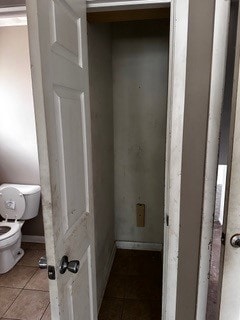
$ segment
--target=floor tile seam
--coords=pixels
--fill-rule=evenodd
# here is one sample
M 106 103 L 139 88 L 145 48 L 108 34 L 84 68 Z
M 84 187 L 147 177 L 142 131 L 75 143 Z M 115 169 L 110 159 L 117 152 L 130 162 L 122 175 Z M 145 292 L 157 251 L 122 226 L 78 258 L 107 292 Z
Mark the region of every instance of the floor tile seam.
M 39 267 L 37 265 L 35 266 L 26 265 L 22 264 L 16 264 L 13 268 L 13 270 L 16 266 L 18 268 L 22 268 L 22 267 L 30 269 L 30 268 L 33 269 L 37 269 L 35 271 L 39 270 Z
M 5 316 L 5 318 L 10 320 L 13 318 L 6 318 L 6 315 L 8 311 L 20 295 L 23 291 L 28 291 L 26 290 L 31 291 L 29 290 L 34 291 L 39 291 L 37 290 L 26 289 L 22 288 L 19 293 L 9 307 L 3 315 L 4 318 Z M 40 319 L 41 320 L 43 317 L 45 312 L 50 304 L 50 301 L 47 305 L 47 307 L 45 308 L 43 313 Z M 14 318 L 14 320 L 22 320 L 20 319 Z M 43 291 L 41 292 L 45 292 L 47 291 Z
M 19 289 L 17 290 L 21 289 L 20 290 L 24 288 L 20 287 L 13 287 L 5 285 L 3 286 L 0 285 L 0 288 L 4 288 L 13 289 Z M 1 318 L 0 317 L 0 319 L 1 319 Z
M 48 293 L 49 291 L 42 290 L 38 289 L 35 289 L 27 288 L 26 287 L 22 289 L 25 291 L 32 291 L 43 292 Z
M 40 319 L 41 320 L 42 320 L 47 309 L 50 305 L 50 302 L 49 302 L 42 315 Z
M 35 275 L 38 271 L 39 269 L 38 267 L 36 270 L 26 283 L 24 287 L 23 288 L 24 290 L 27 285 Z
M 11 286 L 13 287 L 9 286 L 4 286 L 0 285 L 0 288 L 5 288 L 14 289 L 18 289 L 22 290 L 23 288 L 24 287 L 19 287 L 13 286 L 15 287 Z
M 5 317 L 7 319 L 5 315 L 6 315 L 8 311 L 12 306 L 20 295 L 22 293 L 23 289 L 24 288 L 11 288 L 14 289 L 20 289 L 19 293 L 17 295 L 13 301 L 3 315 L 3 317 Z M 10 317 L 9 319 L 11 319 Z
M 23 319 L 17 318 L 6 318 L 5 315 L 3 319 L 12 320 L 21 320 Z
M 21 264 L 22 263 L 18 264 L 18 266 L 31 268 L 35 268 L 39 269 L 39 266 L 37 265 L 31 265 L 23 263 Z
M 123 303 L 122 307 L 120 320 L 124 319 L 123 318 L 124 313 L 125 303 L 126 299 L 123 299 Z

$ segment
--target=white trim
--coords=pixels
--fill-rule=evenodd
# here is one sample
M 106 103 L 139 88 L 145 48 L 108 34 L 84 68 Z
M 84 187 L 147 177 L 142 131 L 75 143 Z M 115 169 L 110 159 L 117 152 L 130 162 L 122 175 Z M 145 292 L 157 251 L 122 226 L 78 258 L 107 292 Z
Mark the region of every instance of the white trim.
M 20 6 L 16 7 L 8 7 L 0 8 L 0 14 L 6 15 L 21 14 L 19 13 L 26 14 L 26 6 Z
M 103 11 L 109 11 L 138 9 L 153 8 L 166 7 L 170 7 L 171 0 L 121 0 L 123 1 L 115 0 L 109 0 L 111 1 L 103 0 L 87 0 L 87 8 L 88 12 Z
M 45 237 L 43 236 L 26 235 L 25 235 L 23 235 L 22 238 L 22 242 L 26 242 L 39 243 L 45 243 Z
M 205 174 L 204 189 L 203 206 L 201 243 L 200 254 L 199 271 L 198 286 L 196 320 L 204 320 L 206 316 L 210 261 L 211 249 L 212 233 L 216 193 L 217 169 L 221 113 L 223 99 L 225 80 L 226 61 L 228 37 L 228 30 L 230 2 L 225 0 L 218 0 L 216 3 L 215 11 L 214 34 L 212 60 L 211 82 L 208 124 Z
M 104 279 L 104 286 L 102 291 L 101 296 L 98 302 L 98 313 L 102 304 L 103 299 L 105 291 L 109 278 L 110 274 L 113 264 L 116 253 L 116 247 L 115 243 L 114 243 L 111 254 L 108 261 L 107 265 L 105 269 L 106 271 Z
M 154 243 L 136 242 L 120 241 L 116 241 L 116 247 L 119 249 L 139 250 L 152 251 L 162 251 L 163 245 L 161 244 Z
M 185 97 L 187 57 L 188 31 L 189 0 L 173 0 L 171 4 L 170 39 L 169 62 L 169 81 L 168 104 L 167 127 L 166 152 L 165 197 L 165 212 L 164 235 L 164 240 L 163 277 L 162 314 L 162 320 L 175 320 L 176 316 L 177 290 L 178 268 L 178 262 L 180 215 L 182 155 Z M 169 220 L 169 226 L 165 225 L 167 220 Z
M 27 24 L 26 7 L 24 6 L 20 7 L 14 7 L 0 8 L 0 27 L 17 26 L 26 26 Z

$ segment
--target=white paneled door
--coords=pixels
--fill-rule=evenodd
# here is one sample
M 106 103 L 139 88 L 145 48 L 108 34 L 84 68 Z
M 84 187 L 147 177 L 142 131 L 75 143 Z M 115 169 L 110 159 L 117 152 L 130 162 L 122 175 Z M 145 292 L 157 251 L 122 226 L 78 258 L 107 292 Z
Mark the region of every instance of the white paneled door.
M 94 238 L 94 218 L 93 214 L 91 152 L 90 121 L 87 49 L 86 0 L 28 0 L 27 6 L 34 98 L 39 150 L 43 209 L 47 255 L 50 290 L 52 320 L 97 320 Z

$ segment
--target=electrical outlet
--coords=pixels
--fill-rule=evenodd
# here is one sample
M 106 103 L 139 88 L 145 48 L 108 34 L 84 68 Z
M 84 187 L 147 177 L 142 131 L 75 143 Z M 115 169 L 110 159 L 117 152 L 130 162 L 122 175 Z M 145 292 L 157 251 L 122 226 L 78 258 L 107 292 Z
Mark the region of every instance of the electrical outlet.
M 139 202 L 136 206 L 136 213 L 137 223 L 137 227 L 145 227 L 145 204 L 140 204 Z

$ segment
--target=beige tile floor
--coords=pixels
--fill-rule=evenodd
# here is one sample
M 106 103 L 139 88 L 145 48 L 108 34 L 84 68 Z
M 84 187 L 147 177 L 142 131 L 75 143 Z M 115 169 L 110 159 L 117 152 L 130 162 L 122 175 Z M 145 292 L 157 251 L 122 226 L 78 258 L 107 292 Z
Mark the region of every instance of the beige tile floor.
M 51 320 L 49 302 L 47 270 L 40 270 L 38 267 L 38 261 L 40 257 L 45 255 L 45 250 L 44 245 L 40 244 L 24 243 L 22 246 L 25 251 L 25 255 L 13 269 L 4 275 L 0 275 L 0 320 Z

